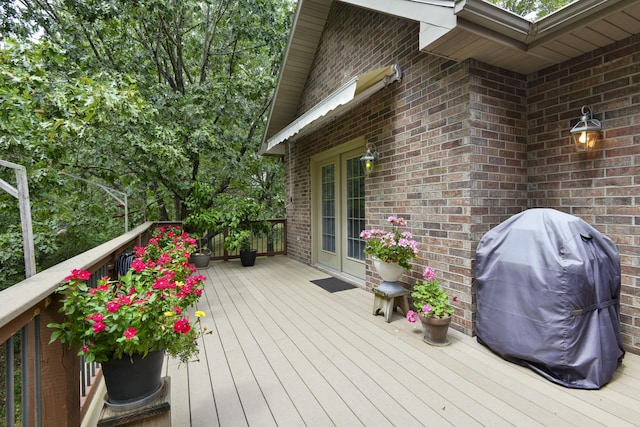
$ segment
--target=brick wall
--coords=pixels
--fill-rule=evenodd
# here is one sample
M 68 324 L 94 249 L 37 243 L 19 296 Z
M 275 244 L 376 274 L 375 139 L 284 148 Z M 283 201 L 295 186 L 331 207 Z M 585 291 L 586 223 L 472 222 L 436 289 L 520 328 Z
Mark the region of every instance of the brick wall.
M 366 177 L 366 215 L 368 228 L 387 227 L 386 218 L 391 215 L 404 216 L 409 222 L 409 228 L 420 246 L 420 257 L 405 277 L 408 287 L 421 277 L 423 267 L 428 265 L 437 270 L 447 291 L 459 294 L 454 321 L 456 328 L 472 334 L 472 254 L 474 250 L 471 237 L 473 156 L 475 152 L 469 133 L 470 77 L 467 63 L 460 64 L 420 53 L 417 46 L 419 25 L 336 2 L 333 7 L 304 93 L 300 113 L 304 112 L 356 75 L 374 69 L 398 63 L 403 71 L 402 81 L 383 89 L 363 104 L 317 131 L 290 145 L 291 155 L 286 157 L 294 183 L 293 194 L 294 202 L 287 211 L 288 224 L 293 225 L 305 236 L 310 236 L 310 187 L 310 157 L 361 136 L 368 142 L 373 142 L 381 156 L 377 171 Z M 300 240 L 291 232 L 287 250 L 293 257 L 310 262 L 311 240 Z M 379 280 L 368 259 L 367 286 L 371 287 Z
M 640 352 L 640 37 L 636 36 L 631 38 L 529 76 L 529 133 L 529 207 L 551 207 L 580 217 L 613 240 L 618 247 L 622 269 L 621 326 L 624 343 L 631 351 Z M 571 120 L 580 117 L 581 106 L 587 104 L 601 120 L 604 138 L 599 152 L 594 155 L 576 152 L 570 137 Z
M 403 78 L 323 128 L 287 146 L 288 207 L 289 255 L 304 262 L 311 262 L 310 157 L 361 136 L 374 143 L 381 155 L 376 172 L 366 177 L 366 207 L 367 227 L 385 227 L 388 215 L 404 216 L 420 247 L 420 257 L 405 277 L 408 287 L 420 278 L 424 265 L 434 267 L 448 292 L 459 294 L 453 327 L 472 335 L 475 319 L 473 272 L 476 246 L 484 233 L 516 213 L 530 207 L 554 207 L 583 218 L 617 242 L 623 267 L 622 329 L 628 349 L 640 353 L 640 214 L 639 210 L 640 116 L 640 42 L 635 38 L 527 77 L 472 60 L 458 63 L 418 52 L 418 24 L 337 2 L 333 5 L 300 106 L 301 114 L 357 74 L 396 63 L 402 67 Z M 582 104 L 590 104 L 602 117 L 606 140 L 604 149 L 597 158 L 585 158 L 569 144 L 570 119 L 577 118 Z M 379 280 L 367 259 L 367 286 L 372 287 Z
M 469 110 L 470 144 L 474 151 L 469 160 L 472 168 L 471 178 L 472 188 L 469 203 L 471 207 L 469 218 L 471 232 L 468 237 L 470 247 L 469 258 L 475 261 L 475 253 L 477 245 L 485 233 L 508 218 L 526 209 L 527 205 L 527 137 L 526 76 L 471 60 L 470 65 L 470 101 Z M 469 311 L 475 326 L 475 303 Z M 473 278 L 475 263 L 469 274 Z M 475 301 L 475 289 L 470 291 Z

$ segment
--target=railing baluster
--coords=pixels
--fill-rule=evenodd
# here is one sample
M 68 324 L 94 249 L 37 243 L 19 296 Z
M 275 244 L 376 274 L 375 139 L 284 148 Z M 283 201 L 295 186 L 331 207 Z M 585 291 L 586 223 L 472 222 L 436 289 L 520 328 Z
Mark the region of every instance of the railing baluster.
M 7 427 L 15 427 L 15 394 L 14 371 L 14 341 L 12 336 L 5 342 L 5 353 L 6 375 L 6 423 Z
M 80 393 L 81 397 L 85 397 L 87 393 L 86 388 L 89 384 L 88 385 L 89 381 L 87 378 L 87 372 L 85 358 L 84 356 L 81 356 L 80 364 L 81 368 L 80 375 Z
M 29 396 L 30 384 L 29 379 L 30 375 L 29 358 L 29 334 L 28 330 L 30 325 L 26 324 L 22 329 L 21 340 L 21 377 L 22 381 L 21 388 L 21 402 L 22 406 L 21 410 L 22 418 L 22 427 L 30 427 L 30 420 L 31 408 Z
M 34 329 L 34 343 L 35 347 L 34 356 L 34 399 L 35 425 L 38 427 L 42 426 L 42 389 L 41 366 L 41 359 L 42 351 L 41 353 L 40 328 L 40 316 L 38 315 L 33 319 Z

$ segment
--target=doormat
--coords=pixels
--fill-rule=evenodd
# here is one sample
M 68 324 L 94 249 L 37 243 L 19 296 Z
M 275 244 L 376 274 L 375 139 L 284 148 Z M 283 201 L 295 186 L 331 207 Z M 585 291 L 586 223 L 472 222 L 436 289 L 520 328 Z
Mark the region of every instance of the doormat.
M 328 278 L 313 280 L 310 281 L 325 290 L 331 293 L 355 288 L 355 286 L 334 277 L 330 277 Z

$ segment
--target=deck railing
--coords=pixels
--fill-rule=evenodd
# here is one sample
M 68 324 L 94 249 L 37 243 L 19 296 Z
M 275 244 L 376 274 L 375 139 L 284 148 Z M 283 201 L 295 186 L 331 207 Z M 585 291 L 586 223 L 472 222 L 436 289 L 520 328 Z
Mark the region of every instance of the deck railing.
M 250 243 L 251 248 L 257 250 L 257 256 L 261 256 L 286 255 L 287 252 L 286 239 L 287 232 L 285 219 L 273 219 L 268 221 L 271 225 L 269 231 L 252 235 Z M 227 260 L 241 257 L 238 250 L 231 252 L 227 251 L 224 247 L 224 240 L 229 234 L 229 230 L 225 229 L 224 231 L 219 233 L 210 235 L 207 244 L 212 254 L 212 260 Z
M 172 225 L 168 223 L 161 224 L 148 222 L 121 236 L 41 272 L 0 292 L 0 344 L 4 344 L 4 359 L 0 358 L 0 369 L 4 372 L 5 384 L 0 390 L 5 396 L 0 401 L 5 414 L 0 423 L 10 427 L 17 425 L 24 427 L 35 426 L 79 426 L 95 394 L 95 383 L 100 377 L 98 366 L 82 364 L 76 350 L 71 350 L 57 341 L 49 345 L 51 330 L 45 325 L 62 321 L 62 316 L 58 311 L 60 304 L 59 298 L 54 292 L 57 287 L 73 269 L 89 270 L 92 274 L 92 280 L 105 276 L 114 277 L 117 258 L 124 252 L 131 251 L 134 246 L 144 246 L 148 241 L 150 233 L 157 225 Z M 286 253 L 286 223 L 282 220 L 273 220 L 274 229 L 281 228 L 277 238 L 270 243 L 265 243 L 265 247 L 273 249 L 260 252 L 264 255 Z M 20 357 L 16 360 L 14 349 L 18 340 Z M 15 384 L 21 384 L 21 393 L 15 392 Z M 231 258 L 234 254 L 226 254 L 226 258 Z M 274 246 L 274 242 L 282 242 Z

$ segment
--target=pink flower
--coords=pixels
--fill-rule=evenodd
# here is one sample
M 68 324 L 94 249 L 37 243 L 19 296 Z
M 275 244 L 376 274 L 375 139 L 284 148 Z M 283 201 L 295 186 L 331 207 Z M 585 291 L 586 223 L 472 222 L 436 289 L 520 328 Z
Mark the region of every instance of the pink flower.
M 172 260 L 170 256 L 166 253 L 162 253 L 159 258 L 157 262 L 158 265 L 161 265 L 170 263 Z
M 430 267 L 425 267 L 424 270 L 423 274 L 423 278 L 426 280 L 436 280 L 436 275 L 434 270 Z
M 107 329 L 105 323 L 101 322 L 97 322 L 93 324 L 93 330 L 95 334 L 97 334 Z
M 186 334 L 190 331 L 191 327 L 187 318 L 183 318 L 178 320 L 174 323 L 174 331 L 180 333 Z
M 162 290 L 167 288 L 168 286 L 169 288 L 169 283 L 167 279 L 168 278 L 163 277 L 161 278 L 157 278 L 153 286 L 152 285 L 152 289 Z
M 416 322 L 418 319 L 418 314 L 412 310 L 410 310 L 407 314 L 406 316 L 407 320 L 411 323 L 416 323 Z
M 131 296 L 127 296 L 121 295 L 118 298 L 118 302 L 122 305 L 130 305 L 131 303 Z
M 135 328 L 131 327 L 130 327 L 123 334 L 126 339 L 132 339 L 137 334 L 137 330 Z
M 83 270 L 73 269 L 71 272 L 72 274 L 64 278 L 65 281 L 67 281 L 76 279 L 85 281 L 90 279 L 91 274 L 89 271 Z
M 136 258 L 131 264 L 131 266 L 135 271 L 139 273 L 145 270 L 147 267 L 143 260 L 140 258 Z
M 120 304 L 116 302 L 112 301 L 106 303 L 107 309 L 109 312 L 110 313 L 115 313 L 120 308 Z
M 97 313 L 95 313 L 90 315 L 85 319 L 90 320 L 91 320 L 95 322 L 102 322 L 104 318 L 104 315 Z
M 422 309 L 422 312 L 425 314 L 429 313 L 432 309 L 432 308 L 429 304 L 425 304 Z
M 401 217 L 389 216 L 387 220 L 389 222 L 396 225 L 401 226 L 405 226 L 407 225 L 407 221 L 403 218 Z
M 85 353 L 87 353 L 89 349 L 90 348 L 86 345 L 85 344 L 82 348 L 82 352 Z

